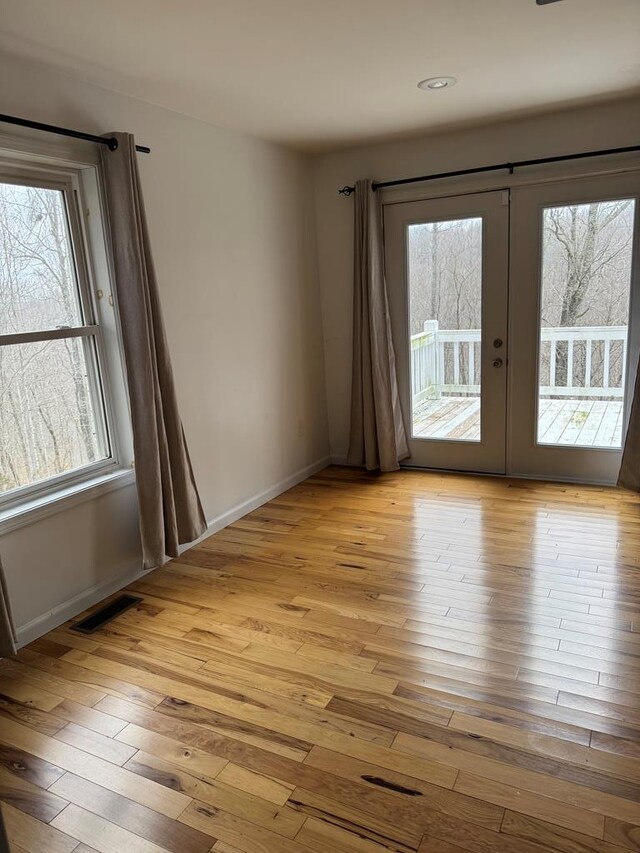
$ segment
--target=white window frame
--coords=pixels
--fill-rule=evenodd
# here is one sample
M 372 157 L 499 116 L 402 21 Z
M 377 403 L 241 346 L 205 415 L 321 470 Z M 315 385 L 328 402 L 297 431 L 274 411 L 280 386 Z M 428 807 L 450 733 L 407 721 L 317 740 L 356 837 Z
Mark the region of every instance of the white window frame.
M 63 164 L 46 157 L 21 154 L 5 156 L 0 151 L 0 182 L 60 190 L 64 197 L 83 325 L 72 328 L 0 335 L 0 346 L 38 341 L 73 338 L 93 341 L 93 345 L 84 345 L 88 377 L 101 444 L 107 451 L 106 458 L 55 476 L 0 493 L 0 530 L 22 513 L 29 513 L 81 495 L 90 499 L 94 490 L 119 477 L 123 484 L 133 481 L 131 427 L 121 353 L 119 326 L 113 309 L 114 299 L 108 249 L 109 240 L 98 167 L 92 163 Z

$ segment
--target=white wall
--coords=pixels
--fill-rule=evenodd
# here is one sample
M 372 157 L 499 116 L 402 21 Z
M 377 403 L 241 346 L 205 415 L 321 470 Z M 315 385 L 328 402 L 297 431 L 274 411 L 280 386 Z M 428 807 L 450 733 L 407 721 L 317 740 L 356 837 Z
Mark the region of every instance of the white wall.
M 140 155 L 143 188 L 183 421 L 207 518 L 219 521 L 238 506 L 283 487 L 328 457 L 320 308 L 317 280 L 315 215 L 310 159 L 271 144 L 217 128 L 175 113 L 86 84 L 31 63 L 6 56 L 0 62 L 0 112 L 99 133 L 122 130 L 134 132 L 138 141 L 153 148 L 151 155 Z M 51 611 L 57 609 L 57 620 L 116 587 L 140 567 L 134 488 L 129 486 L 5 535 L 0 546 L 16 623 L 27 638 L 41 632 Z
M 331 453 L 334 460 L 344 461 L 348 449 L 351 348 L 353 237 L 353 199 L 337 196 L 337 188 L 361 178 L 371 178 L 379 181 L 511 161 L 638 144 L 640 136 L 640 104 L 635 100 L 557 113 L 441 134 L 341 150 L 316 158 L 315 169 L 319 265 L 324 335 L 326 380 Z M 437 191 L 444 192 L 446 184 L 440 183 Z M 428 191 L 433 192 L 434 184 L 429 184 Z

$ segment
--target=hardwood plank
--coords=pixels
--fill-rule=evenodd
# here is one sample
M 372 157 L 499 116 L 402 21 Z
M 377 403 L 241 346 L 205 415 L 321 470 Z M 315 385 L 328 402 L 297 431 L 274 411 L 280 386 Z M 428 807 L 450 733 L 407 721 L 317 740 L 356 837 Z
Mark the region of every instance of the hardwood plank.
M 285 805 L 295 787 L 270 778 L 229 762 L 228 762 L 217 775 L 217 780 L 225 784 L 251 794 L 276 805 Z
M 262 827 L 216 808 L 201 803 L 193 802 L 180 817 L 180 821 L 200 831 L 205 832 L 229 844 L 243 853 L 309 853 L 313 849 Z
M 501 828 L 501 832 L 507 835 L 541 845 L 546 850 L 557 851 L 557 853 L 627 853 L 628 848 L 623 848 L 604 840 L 599 840 L 575 831 L 513 811 L 507 810 Z
M 632 850 L 636 850 L 640 849 L 640 816 L 639 814 L 633 823 L 629 823 L 608 817 L 605 821 L 604 837 L 606 841 L 613 842 L 621 846 Z
M 454 789 L 471 797 L 480 797 L 485 800 L 506 808 L 510 808 L 527 815 L 541 817 L 557 825 L 585 833 L 596 838 L 602 837 L 604 830 L 604 816 L 579 808 L 530 792 L 523 792 L 517 788 L 461 771 L 457 778 Z
M 74 723 L 101 735 L 111 738 L 124 728 L 126 722 L 110 715 L 105 714 L 99 711 L 65 699 L 60 702 L 55 708 L 55 716 L 69 722 Z
M 0 767 L 42 788 L 47 788 L 64 774 L 64 770 L 27 752 L 10 746 L 0 745 Z
M 88 753 L 99 757 L 118 765 L 124 764 L 135 752 L 135 748 L 129 746 L 114 739 L 92 731 L 74 723 L 69 723 L 57 732 L 54 737 L 59 740 L 77 747 Z
M 430 853 L 430 846 L 434 840 L 447 843 L 470 853 L 551 853 L 550 849 L 530 841 L 476 826 L 467 822 L 438 813 L 434 813 L 430 817 L 424 839 L 417 853 Z
M 165 853 L 165 848 L 147 840 L 91 812 L 71 804 L 52 821 L 51 826 L 84 843 L 90 844 L 100 853 L 112 853 L 116 850 L 125 850 L 129 853 Z
M 158 845 L 171 853 L 207 853 L 215 841 L 210 836 L 192 829 L 153 810 L 135 803 L 130 800 L 99 785 L 67 772 L 49 790 L 75 805 Z
M 45 823 L 49 823 L 68 803 L 64 799 L 38 787 L 19 775 L 0 768 L 0 798 L 2 802 L 7 803 Z
M 591 739 L 591 744 L 592 749 L 608 752 L 620 756 L 629 756 L 635 759 L 640 759 L 640 742 L 637 740 L 628 740 L 623 738 L 608 735 L 593 731 Z
M 449 722 L 449 728 L 461 730 L 479 738 L 489 738 L 493 741 L 518 747 L 530 752 L 572 765 L 577 765 L 598 770 L 614 777 L 622 777 L 640 785 L 640 762 L 632 758 L 626 761 L 623 757 L 610 755 L 604 752 L 563 741 L 557 738 L 525 732 L 503 724 L 468 716 L 456 711 Z
M 61 701 L 60 696 L 55 695 L 46 690 L 6 677 L 0 678 L 0 695 L 5 696 L 13 701 L 35 709 L 47 712 L 52 710 Z
M 56 678 L 27 665 L 16 659 L 3 658 L 0 662 L 0 670 L 3 674 L 16 680 L 17 682 L 55 692 L 61 698 L 68 698 L 85 705 L 92 706 L 107 694 L 106 693 L 85 685 L 67 681 L 63 678 Z
M 45 823 L 6 803 L 1 803 L 2 813 L 8 839 L 11 845 L 15 845 L 22 848 L 29 853 L 71 853 L 77 848 L 77 839 Z
M 296 840 L 318 853 L 333 853 L 338 850 L 342 853 L 386 853 L 389 849 L 403 853 L 413 853 L 415 847 L 399 843 L 393 839 L 378 831 L 376 827 L 377 822 L 371 819 L 365 827 L 344 820 L 344 826 L 335 824 L 335 818 L 327 819 L 331 816 L 329 811 L 322 810 L 323 819 L 309 817 L 305 822 Z
M 6 696 L 0 696 L 0 729 L 4 724 L 4 720 L 14 720 L 23 723 L 27 726 L 44 734 L 49 735 L 53 735 L 62 728 L 65 724 L 64 720 L 59 719 L 51 715 L 40 711 L 32 707 L 13 700 Z

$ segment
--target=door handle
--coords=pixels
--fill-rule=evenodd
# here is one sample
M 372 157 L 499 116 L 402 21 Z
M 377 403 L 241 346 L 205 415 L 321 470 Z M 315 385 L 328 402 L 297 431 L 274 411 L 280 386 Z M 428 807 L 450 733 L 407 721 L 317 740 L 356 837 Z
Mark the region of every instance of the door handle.
M 500 368 L 503 364 L 503 360 L 501 358 L 497 358 L 492 361 L 494 368 Z

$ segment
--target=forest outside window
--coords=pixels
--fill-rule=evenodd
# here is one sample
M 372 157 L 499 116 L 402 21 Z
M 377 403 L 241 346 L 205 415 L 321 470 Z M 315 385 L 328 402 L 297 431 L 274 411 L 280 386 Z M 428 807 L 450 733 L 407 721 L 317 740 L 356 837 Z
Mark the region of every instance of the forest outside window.
M 10 506 L 104 474 L 117 465 L 106 384 L 102 329 L 94 298 L 88 252 L 79 202 L 80 188 L 69 175 L 43 177 L 43 173 L 0 171 L 0 505 Z

